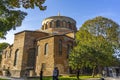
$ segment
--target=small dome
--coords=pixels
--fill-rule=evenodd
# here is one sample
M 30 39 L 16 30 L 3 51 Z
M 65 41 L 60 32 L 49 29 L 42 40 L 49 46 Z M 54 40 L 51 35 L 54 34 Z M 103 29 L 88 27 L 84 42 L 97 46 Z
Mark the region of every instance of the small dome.
M 49 17 L 43 20 L 42 23 L 42 30 L 45 30 L 51 28 L 65 28 L 70 29 L 76 31 L 77 30 L 76 25 L 76 21 L 73 19 L 69 17 L 63 16 L 51 16 L 53 17 Z

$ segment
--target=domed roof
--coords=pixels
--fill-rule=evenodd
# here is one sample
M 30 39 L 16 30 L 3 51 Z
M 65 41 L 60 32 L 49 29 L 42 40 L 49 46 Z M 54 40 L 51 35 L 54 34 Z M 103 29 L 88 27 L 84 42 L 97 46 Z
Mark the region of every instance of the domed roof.
M 66 29 L 70 31 L 77 31 L 76 25 L 76 21 L 73 19 L 69 17 L 63 16 L 57 15 L 59 16 L 53 16 L 46 18 L 42 21 L 42 29 L 41 27 L 42 30 L 53 31 L 61 31 L 62 29 L 62 31 L 66 30 Z M 64 27 L 64 30 L 63 29 Z
M 42 25 L 47 23 L 48 22 L 60 20 L 58 21 L 64 21 L 76 24 L 76 21 L 73 19 L 69 17 L 63 16 L 52 16 L 47 18 L 46 18 L 42 21 Z

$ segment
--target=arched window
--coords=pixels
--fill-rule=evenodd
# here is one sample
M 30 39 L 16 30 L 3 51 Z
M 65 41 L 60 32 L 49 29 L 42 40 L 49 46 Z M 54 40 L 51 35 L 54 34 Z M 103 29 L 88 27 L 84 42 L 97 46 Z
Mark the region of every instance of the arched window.
M 56 27 L 59 27 L 60 25 L 60 21 L 58 19 L 56 22 Z
M 52 26 L 52 22 L 49 22 L 49 28 L 53 27 Z
M 10 49 L 10 52 L 9 57 L 11 57 L 12 51 L 12 49 Z
M 69 29 L 71 29 L 71 23 L 69 21 L 68 24 Z
M 44 30 L 47 29 L 47 24 L 44 25 Z
M 59 40 L 59 55 L 62 55 L 62 40 Z
M 45 48 L 44 51 L 45 49 L 44 54 L 45 56 L 48 52 L 48 43 L 45 44 Z
M 68 43 L 67 45 L 67 57 L 68 59 L 71 49 L 71 47 Z
M 15 67 L 18 61 L 18 58 L 19 50 L 18 48 L 15 52 L 14 63 L 14 65 Z
M 5 51 L 5 58 L 8 58 L 9 56 L 9 52 L 7 51 Z

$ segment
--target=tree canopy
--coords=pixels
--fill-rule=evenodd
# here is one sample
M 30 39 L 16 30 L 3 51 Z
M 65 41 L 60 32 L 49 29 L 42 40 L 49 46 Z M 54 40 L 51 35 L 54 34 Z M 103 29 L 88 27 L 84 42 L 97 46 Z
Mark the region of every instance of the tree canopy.
M 114 49 L 113 49 L 111 44 L 104 39 L 104 37 L 100 36 L 94 36 L 92 35 L 88 32 L 84 30 L 79 30 L 81 31 L 77 32 L 76 37 L 76 41 L 77 47 L 76 45 L 71 53 L 69 58 L 70 62 L 69 61 L 70 65 L 74 67 L 73 68 L 77 69 L 78 68 L 88 67 L 88 66 L 92 68 L 98 66 L 98 65 L 103 66 L 107 66 L 111 63 L 107 63 L 113 61 L 113 56 L 112 56 L 114 52 Z M 74 64 L 71 65 L 71 63 L 72 63 Z M 72 60 L 73 59 L 75 60 Z
M 91 20 L 86 21 L 82 26 L 78 32 L 76 34 L 76 45 L 72 51 L 71 52 L 69 59 L 69 65 L 74 69 L 80 68 L 78 69 L 80 69 L 84 67 L 89 67 L 93 69 L 93 74 L 94 72 L 96 67 L 100 66 L 103 67 L 112 65 L 115 60 L 118 60 L 112 55 L 116 52 L 115 51 L 114 47 L 118 47 L 119 42 L 118 38 L 119 34 L 119 25 L 112 21 L 106 18 L 102 17 L 97 17 Z M 108 26 L 109 25 L 111 26 Z M 114 34 L 116 35 L 113 35 Z
M 104 37 L 108 42 L 112 43 L 112 45 L 115 51 L 115 56 L 120 57 L 120 25 L 118 24 L 114 21 L 110 19 L 100 16 L 96 17 L 92 19 L 88 20 L 84 23 L 80 29 L 82 30 L 86 30 L 92 34 L 96 36 L 100 36 L 99 35 Z
M 35 8 L 33 7 L 39 7 L 40 10 L 45 10 L 46 8 L 46 6 L 42 6 L 45 1 L 46 0 L 0 0 L 0 38 L 5 38 L 5 35 L 8 33 L 6 32 L 12 29 L 12 28 L 14 29 L 19 26 L 21 26 L 23 20 L 27 14 L 27 13 L 20 10 L 17 9 L 22 7 L 26 9 L 30 8 L 33 9 Z
M 5 43 L 0 43 L 0 64 L 2 59 L 2 54 L 1 54 L 4 49 L 8 47 L 7 46 L 10 44 L 3 42 Z
M 110 42 L 115 46 L 119 46 L 119 43 L 118 45 L 120 38 L 119 39 L 120 31 L 120 27 L 117 23 L 110 19 L 100 16 L 96 17 L 92 19 L 88 20 L 84 23 L 80 29 L 82 30 L 86 30 L 92 34 L 96 36 L 100 36 L 99 35 L 103 36 L 106 40 Z
M 11 44 L 7 43 L 3 42 L 5 43 L 0 43 L 0 52 L 4 51 L 2 50 L 4 49 L 9 45 Z

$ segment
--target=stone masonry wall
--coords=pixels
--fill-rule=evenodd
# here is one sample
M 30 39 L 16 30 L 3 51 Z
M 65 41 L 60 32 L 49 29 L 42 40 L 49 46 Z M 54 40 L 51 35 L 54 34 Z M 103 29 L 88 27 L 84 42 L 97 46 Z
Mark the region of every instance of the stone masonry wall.
M 38 77 L 39 75 L 39 74 L 43 64 L 44 64 L 43 73 L 43 75 L 47 75 L 52 76 L 52 74 L 54 66 L 54 48 L 55 50 L 54 43 L 54 37 L 49 37 L 51 38 L 42 39 L 37 42 L 38 50 L 37 58 L 36 61 L 37 59 L 36 64 L 36 73 Z M 44 52 L 45 54 L 45 46 L 46 42 L 48 45 L 48 49 L 47 47 L 48 53 L 47 52 L 45 56 Z
M 65 74 L 69 73 L 69 69 L 68 60 L 67 50 L 67 46 L 68 44 L 72 46 L 72 45 L 74 41 L 74 40 L 68 37 L 64 36 L 55 36 L 55 43 L 54 41 L 55 45 L 54 54 L 55 54 L 54 59 L 55 57 L 55 63 L 54 63 L 56 68 L 57 67 L 58 67 L 60 74 Z M 59 40 L 62 40 L 62 55 L 59 55 Z
M 21 75 L 20 76 L 21 71 L 22 61 L 23 52 L 24 44 L 25 33 L 23 31 L 22 33 L 16 34 L 15 35 L 13 47 L 12 54 L 11 59 L 12 57 L 12 63 L 13 61 L 12 65 L 11 70 L 11 76 L 14 77 L 20 77 Z M 15 54 L 16 50 L 19 50 L 19 54 L 17 54 L 17 63 L 14 67 L 13 63 L 14 65 Z

